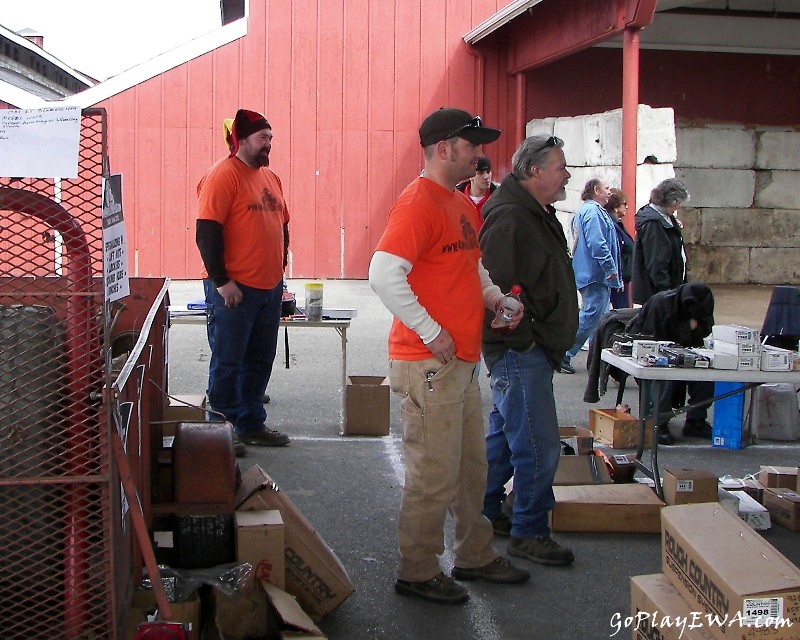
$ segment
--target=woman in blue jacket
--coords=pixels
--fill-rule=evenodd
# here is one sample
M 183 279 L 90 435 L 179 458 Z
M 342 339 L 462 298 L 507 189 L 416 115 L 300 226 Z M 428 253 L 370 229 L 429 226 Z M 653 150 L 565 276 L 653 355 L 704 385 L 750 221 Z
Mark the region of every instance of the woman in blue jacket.
M 600 178 L 592 178 L 586 184 L 581 196 L 584 202 L 574 215 L 572 222 L 573 246 L 573 268 L 577 287 L 581 295 L 582 303 L 579 315 L 579 325 L 575 344 L 566 354 L 561 366 L 561 373 L 576 373 L 570 362 L 594 331 L 609 307 L 612 290 L 623 287 L 619 275 L 620 253 L 616 230 L 610 217 L 604 208 L 611 194 L 608 184 Z

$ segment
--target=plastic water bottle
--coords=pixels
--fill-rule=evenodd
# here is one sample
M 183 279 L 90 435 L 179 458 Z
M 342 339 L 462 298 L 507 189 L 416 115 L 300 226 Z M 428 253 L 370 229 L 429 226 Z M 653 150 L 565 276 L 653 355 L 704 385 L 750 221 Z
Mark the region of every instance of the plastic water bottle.
M 509 326 L 521 305 L 520 296 L 522 289 L 517 283 L 511 287 L 511 291 L 502 298 L 498 306 L 497 312 L 491 324 L 492 330 L 499 333 L 503 333 L 509 330 Z

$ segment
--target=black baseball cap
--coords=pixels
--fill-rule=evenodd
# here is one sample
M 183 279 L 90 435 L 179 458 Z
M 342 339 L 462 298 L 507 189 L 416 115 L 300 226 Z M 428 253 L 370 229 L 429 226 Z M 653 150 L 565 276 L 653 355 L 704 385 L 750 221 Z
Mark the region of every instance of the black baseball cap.
M 474 144 L 486 144 L 495 141 L 502 134 L 500 130 L 484 126 L 480 116 L 474 116 L 463 110 L 451 108 L 442 108 L 428 115 L 419 127 L 420 142 L 423 147 L 455 137 L 461 137 Z
M 489 158 L 485 156 L 479 158 L 476 165 L 476 172 L 491 171 L 491 162 Z

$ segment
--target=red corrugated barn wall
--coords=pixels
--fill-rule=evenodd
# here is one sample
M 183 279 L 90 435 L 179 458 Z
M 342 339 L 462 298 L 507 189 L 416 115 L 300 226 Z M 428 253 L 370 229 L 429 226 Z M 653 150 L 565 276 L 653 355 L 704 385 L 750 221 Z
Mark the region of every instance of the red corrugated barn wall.
M 164 275 L 178 279 L 199 277 L 200 261 L 194 244 L 195 186 L 206 168 L 225 153 L 221 122 L 240 106 L 264 111 L 274 128 L 272 167 L 282 178 L 291 212 L 292 252 L 289 277 L 366 278 L 370 255 L 382 232 L 391 201 L 422 168 L 417 129 L 422 118 L 437 107 L 450 104 L 480 113 L 479 59 L 469 53 L 461 36 L 507 3 L 499 0 L 250 0 L 248 35 L 99 103 L 108 110 L 111 170 L 122 173 L 132 275 L 142 276 Z

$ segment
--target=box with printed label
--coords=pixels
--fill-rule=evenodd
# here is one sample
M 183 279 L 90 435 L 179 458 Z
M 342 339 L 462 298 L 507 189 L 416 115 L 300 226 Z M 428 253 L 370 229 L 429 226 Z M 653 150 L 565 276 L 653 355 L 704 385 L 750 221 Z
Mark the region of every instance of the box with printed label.
M 735 490 L 730 493 L 737 497 L 739 501 L 738 516 L 752 528 L 757 531 L 763 531 L 771 529 L 771 521 L 769 512 L 763 505 L 759 503 L 746 492 Z
M 763 495 L 763 506 L 768 510 L 773 521 L 793 531 L 800 531 L 800 495 L 796 492 L 789 489 L 775 488 L 773 489 L 766 489 Z
M 760 367 L 762 371 L 788 371 L 792 370 L 794 359 L 793 352 L 773 346 L 765 345 L 762 347 L 761 356 Z
M 633 340 L 632 347 L 632 358 L 637 361 L 642 358 L 648 355 L 652 355 L 657 356 L 659 349 L 659 342 L 652 340 Z
M 252 567 L 250 584 L 258 584 L 258 580 L 265 580 L 283 589 L 285 585 L 284 534 L 284 524 L 279 510 L 264 510 L 262 511 L 239 511 L 235 512 L 236 534 L 236 559 L 241 562 L 248 562 Z
M 704 623 L 704 619 L 692 621 L 692 609 L 663 573 L 631 577 L 631 609 L 633 640 L 712 640 L 714 637 Z M 685 626 L 675 622 L 682 619 L 689 621 Z
M 718 478 L 712 473 L 706 470 L 672 467 L 668 467 L 664 469 L 663 482 L 663 491 L 666 504 L 670 505 L 717 501 L 718 496 Z
M 692 350 L 709 360 L 711 368 L 723 370 L 737 370 L 739 361 L 738 356 L 719 352 L 711 349 L 701 348 L 693 348 Z
M 634 449 L 638 446 L 639 436 L 639 419 L 631 414 L 615 409 L 591 409 L 589 413 L 589 427 L 597 440 L 616 449 Z M 651 447 L 653 429 L 648 425 L 645 429 L 645 447 Z
M 757 330 L 738 325 L 713 325 L 712 330 L 713 340 L 715 344 L 720 341 L 735 343 L 760 343 L 760 335 Z
M 666 506 L 662 511 L 662 570 L 687 603 L 690 610 L 717 616 L 725 624 L 713 624 L 708 627 L 714 636 L 722 640 L 767 637 L 771 640 L 796 640 L 800 616 L 800 570 L 759 535 L 734 515 L 716 503 Z M 753 629 L 764 635 L 752 636 Z M 779 619 L 785 622 L 779 626 L 775 623 Z
M 354 592 L 354 587 L 342 563 L 313 526 L 290 499 L 258 465 L 253 465 L 242 474 L 242 483 L 236 497 L 236 508 L 241 511 L 279 509 L 284 523 L 285 545 L 284 549 L 286 590 L 297 598 L 305 611 L 313 618 L 319 620 L 335 609 Z
M 760 357 L 761 347 L 760 343 L 735 343 L 715 340 L 713 349 L 716 353 L 732 355 L 741 358 Z

